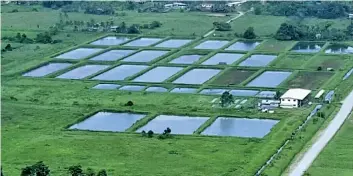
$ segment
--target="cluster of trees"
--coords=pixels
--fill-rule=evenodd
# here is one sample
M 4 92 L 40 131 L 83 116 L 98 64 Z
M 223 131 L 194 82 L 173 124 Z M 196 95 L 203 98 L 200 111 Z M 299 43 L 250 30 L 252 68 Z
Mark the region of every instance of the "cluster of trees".
M 224 107 L 228 106 L 233 103 L 234 103 L 234 99 L 233 95 L 228 92 L 230 91 L 228 91 L 224 92 L 221 96 L 220 101 L 221 106 Z
M 229 23 L 223 22 L 214 22 L 213 24 L 214 28 L 218 31 L 230 31 L 231 29 L 231 25 Z
M 42 4 L 43 7 L 49 8 L 53 8 L 55 9 L 60 8 L 62 7 L 73 3 L 73 1 L 43 1 Z
M 120 24 L 118 26 L 116 30 L 117 33 L 124 33 L 133 34 L 137 34 L 141 32 L 141 29 L 154 29 L 162 26 L 162 23 L 161 23 L 157 21 L 154 21 L 149 24 L 143 24 L 142 26 L 138 24 L 133 24 L 128 27 L 125 22 L 123 22 Z
M 17 33 L 16 36 L 12 37 L 13 36 L 6 36 L 2 37 L 2 40 L 7 40 L 12 42 L 21 43 L 41 43 L 45 44 L 52 43 L 56 43 L 63 42 L 60 40 L 54 40 L 53 41 L 52 36 L 57 34 L 57 30 L 53 29 L 52 30 L 40 33 L 37 34 L 36 38 L 32 39 L 28 37 L 27 36 L 25 33 L 21 34 L 22 33 Z
M 5 46 L 6 47 L 1 50 L 2 54 L 3 52 L 12 51 L 13 49 L 11 45 L 12 44 L 8 44 Z
M 349 13 L 353 13 L 353 2 L 351 1 L 342 2 L 336 1 L 324 2 L 326 1 L 317 2 L 319 1 L 302 1 L 298 2 L 292 1 L 284 1 L 280 2 L 276 1 L 277 2 L 268 2 L 264 5 L 258 5 L 255 9 L 255 13 L 263 12 L 271 15 L 282 16 L 293 16 L 310 17 L 314 17 L 326 19 L 331 19 L 343 17 L 347 17 Z M 261 10 L 258 9 L 261 8 Z
M 100 6 L 90 5 L 92 6 L 87 6 L 84 13 L 90 14 L 103 15 L 111 15 L 115 13 L 115 12 L 112 6 Z
M 348 26 L 346 30 L 342 29 L 332 28 L 332 23 L 328 23 L 316 25 L 308 25 L 300 23 L 292 22 L 284 22 L 286 23 L 282 23 L 280 27 L 277 31 L 275 35 L 275 38 L 279 40 L 337 40 L 335 41 L 349 40 L 353 38 L 353 22 Z
M 17 33 L 16 36 L 6 36 L 2 37 L 2 40 L 7 40 L 12 42 L 21 43 L 32 43 L 34 42 L 33 39 L 28 38 L 26 34 L 25 33 L 21 34 L 22 33 Z
M 48 166 L 46 165 L 41 161 L 38 162 L 30 166 L 27 166 L 21 169 L 21 176 L 50 176 L 50 170 Z M 67 167 L 67 172 L 72 176 L 106 176 L 108 175 L 105 169 L 100 170 L 96 173 L 92 168 L 87 168 L 85 171 L 83 170 L 81 165 L 75 165 L 68 168 Z M 2 169 L 1 170 L 1 176 L 3 176 Z

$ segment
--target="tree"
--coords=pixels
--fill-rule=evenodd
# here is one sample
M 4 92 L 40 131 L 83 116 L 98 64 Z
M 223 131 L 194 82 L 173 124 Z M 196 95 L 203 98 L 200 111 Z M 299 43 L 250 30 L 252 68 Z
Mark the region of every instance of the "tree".
M 231 94 L 227 91 L 225 92 L 221 95 L 221 106 L 224 107 L 234 102 L 234 99 L 232 94 Z
M 255 6 L 254 13 L 256 15 L 261 15 L 262 12 L 260 7 L 258 5 L 256 8 Z
M 71 166 L 68 168 L 68 172 L 72 175 L 70 176 L 82 176 L 84 175 L 83 172 L 81 165 L 73 165 L 75 166 Z
M 161 26 L 161 23 L 158 21 L 153 21 L 150 25 L 151 30 L 152 29 L 157 28 Z
M 74 32 L 78 31 L 78 27 L 76 26 L 74 26 L 74 30 L 72 31 L 76 31 Z
M 320 65 L 318 68 L 317 66 L 317 71 L 321 71 L 322 69 L 322 67 Z
M 12 51 L 12 48 L 11 44 L 7 44 L 5 47 L 5 50 L 8 51 Z
M 49 174 L 50 172 L 49 167 L 45 165 L 42 161 L 40 161 L 31 166 L 28 166 L 24 168 L 22 168 L 21 176 L 47 176 L 51 175 Z
M 139 31 L 138 26 L 133 24 L 134 25 L 132 25 L 127 29 L 127 33 L 132 34 L 136 34 L 140 33 L 140 29 Z
M 21 34 L 19 33 L 17 33 L 16 38 L 18 41 L 21 40 Z
M 154 133 L 152 130 L 150 130 L 147 132 L 147 136 L 150 138 L 152 138 Z
M 294 25 L 296 24 L 282 23 L 280 27 L 277 31 L 275 37 L 276 39 L 281 40 L 296 40 L 301 39 L 304 35 L 302 31 L 300 30 L 299 26 Z
M 95 173 L 93 169 L 91 168 L 87 168 L 86 173 L 85 171 L 85 176 L 95 176 Z
M 252 27 L 248 27 L 248 29 L 244 32 L 243 37 L 247 39 L 255 39 L 256 37 L 256 33 L 255 35 L 254 28 Z
M 219 31 L 230 31 L 231 29 L 231 25 L 229 23 L 223 22 L 214 22 L 213 24 L 216 30 Z
M 107 173 L 105 169 L 100 170 L 97 174 L 97 176 L 107 176 Z

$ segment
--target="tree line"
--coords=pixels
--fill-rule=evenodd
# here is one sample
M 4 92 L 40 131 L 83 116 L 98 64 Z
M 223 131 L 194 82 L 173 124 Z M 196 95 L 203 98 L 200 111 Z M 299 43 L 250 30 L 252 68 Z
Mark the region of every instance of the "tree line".
M 344 2 L 336 1 L 302 1 L 298 2 L 292 1 L 277 1 L 275 2 L 266 2 L 264 5 L 259 2 L 251 2 L 256 6 L 255 10 L 255 14 L 265 14 L 279 16 L 288 16 L 311 17 L 315 17 L 325 19 L 331 19 L 340 18 L 344 17 L 347 18 L 349 13 L 353 13 L 353 1 L 342 1 Z

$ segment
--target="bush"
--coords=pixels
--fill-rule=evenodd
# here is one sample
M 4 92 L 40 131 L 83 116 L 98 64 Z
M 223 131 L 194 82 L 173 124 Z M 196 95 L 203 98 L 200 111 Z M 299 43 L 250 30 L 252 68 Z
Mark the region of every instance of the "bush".
M 255 39 L 256 37 L 256 33 L 255 35 L 254 28 L 252 27 L 250 27 L 244 32 L 243 37 L 247 39 Z
M 32 8 L 33 13 L 34 12 L 38 12 L 38 9 L 36 8 Z
M 147 133 L 148 138 L 152 138 L 154 134 L 155 133 L 151 130 L 150 129 Z
M 324 112 L 318 112 L 317 115 L 318 117 L 325 118 L 326 117 Z
M 254 12 L 255 15 L 261 15 L 262 12 L 260 7 L 255 7 Z
M 146 137 L 147 135 L 147 134 L 144 129 L 141 133 L 142 137 Z
M 5 50 L 8 51 L 12 51 L 12 48 L 11 44 L 7 44 L 5 47 Z
M 107 174 L 106 170 L 103 169 L 101 170 L 97 173 L 97 176 L 107 176 Z
M 133 106 L 135 104 L 131 101 L 129 101 L 124 105 L 127 106 Z
M 14 13 L 19 12 L 18 9 L 12 9 L 14 10 L 10 11 L 10 13 Z
M 322 67 L 320 65 L 318 68 L 317 66 L 317 71 L 321 71 L 322 69 Z

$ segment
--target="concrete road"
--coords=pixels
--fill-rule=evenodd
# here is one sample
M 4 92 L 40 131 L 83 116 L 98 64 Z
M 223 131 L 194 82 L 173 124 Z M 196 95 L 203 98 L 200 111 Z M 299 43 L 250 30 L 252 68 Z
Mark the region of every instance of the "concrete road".
M 353 91 L 351 91 L 349 95 L 344 100 L 340 110 L 339 111 L 334 118 L 329 124 L 327 128 L 323 131 L 321 136 L 319 136 L 319 137 L 310 148 L 297 163 L 292 166 L 293 169 L 290 169 L 289 176 L 302 176 L 304 173 L 310 166 L 315 159 L 323 149 L 333 137 L 342 125 L 347 117 L 349 116 L 352 110 L 353 106 Z

